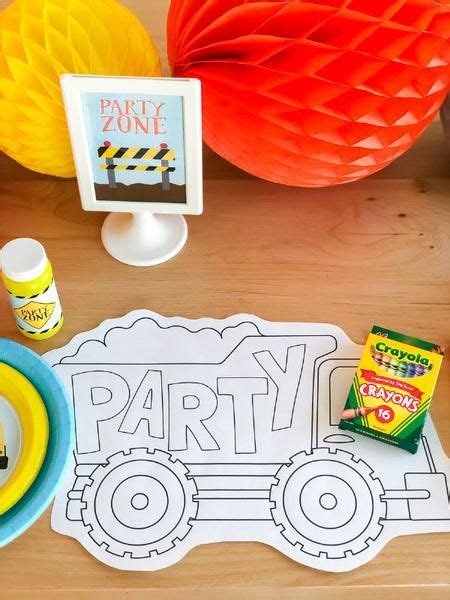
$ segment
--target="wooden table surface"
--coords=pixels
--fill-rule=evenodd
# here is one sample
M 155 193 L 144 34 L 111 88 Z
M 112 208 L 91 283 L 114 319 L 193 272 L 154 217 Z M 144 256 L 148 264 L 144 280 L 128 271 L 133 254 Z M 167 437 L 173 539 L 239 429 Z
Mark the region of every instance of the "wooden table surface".
M 66 317 L 65 329 L 51 342 L 28 342 L 16 332 L 5 294 L 0 292 L 0 335 L 24 343 L 40 353 L 67 343 L 75 333 L 95 327 L 105 318 L 116 317 L 134 309 L 148 308 L 166 315 L 223 317 L 238 312 L 253 313 L 270 320 L 332 322 L 342 327 L 355 342 L 362 343 L 373 323 L 450 344 L 450 209 L 449 152 L 437 120 L 408 153 L 382 172 L 360 182 L 334 188 L 312 190 L 283 187 L 258 180 L 242 172 L 205 149 L 205 214 L 189 218 L 189 243 L 174 261 L 149 269 L 130 268 L 111 259 L 100 244 L 100 228 L 104 215 L 82 212 L 75 180 L 58 180 L 25 170 L 8 158 L 0 155 L 0 246 L 13 237 L 30 236 L 43 241 L 53 262 Z M 255 543 L 214 544 L 197 548 L 177 565 L 155 573 L 120 572 L 107 567 L 90 556 L 75 540 L 51 532 L 49 510 L 29 531 L 0 552 L 0 594 L 5 598 L 95 598 L 99 600 L 122 598 L 194 599 L 225 598 L 249 599 L 292 598 L 395 598 L 403 592 L 408 599 L 449 597 L 449 534 L 423 535 L 392 540 L 372 562 L 354 571 L 341 574 L 324 573 L 297 564 L 270 547 Z M 142 19 L 164 54 L 164 23 L 167 0 L 126 0 L 126 4 Z M 445 449 L 450 450 L 449 414 L 450 368 L 446 358 L 431 412 Z M 0 9 L 8 3 L 0 0 Z

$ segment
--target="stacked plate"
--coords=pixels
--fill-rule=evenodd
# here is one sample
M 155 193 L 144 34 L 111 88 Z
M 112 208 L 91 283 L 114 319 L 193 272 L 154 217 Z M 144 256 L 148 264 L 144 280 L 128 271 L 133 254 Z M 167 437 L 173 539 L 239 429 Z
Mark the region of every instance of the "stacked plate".
M 68 464 L 73 446 L 73 413 L 67 393 L 60 379 L 47 363 L 32 351 L 16 343 L 0 338 L 0 547 L 4 546 L 23 532 L 35 522 L 53 499 Z

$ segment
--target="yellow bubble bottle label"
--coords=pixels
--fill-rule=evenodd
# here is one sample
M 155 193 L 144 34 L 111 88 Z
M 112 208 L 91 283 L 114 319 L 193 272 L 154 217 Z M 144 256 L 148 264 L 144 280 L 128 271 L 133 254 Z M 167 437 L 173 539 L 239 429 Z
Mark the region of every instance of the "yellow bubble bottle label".
M 21 238 L 10 242 L 3 247 L 1 254 L 2 276 L 18 327 L 22 334 L 32 339 L 42 340 L 53 336 L 60 330 L 63 324 L 63 315 L 54 279 L 51 265 L 41 244 L 37 241 L 26 238 Z
M 32 301 L 24 306 L 20 306 L 13 309 L 17 317 L 31 327 L 40 330 L 48 323 L 54 311 L 56 304 L 55 302 L 51 303 L 45 303 Z M 12 304 L 14 305 L 14 300 Z

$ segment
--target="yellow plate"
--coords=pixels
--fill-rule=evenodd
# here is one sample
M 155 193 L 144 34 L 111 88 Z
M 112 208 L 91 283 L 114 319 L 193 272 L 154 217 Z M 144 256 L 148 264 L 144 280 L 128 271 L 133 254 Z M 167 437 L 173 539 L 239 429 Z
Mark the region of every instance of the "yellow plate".
M 42 398 L 32 384 L 21 373 L 4 363 L 0 363 L 0 392 L 16 411 L 22 430 L 22 448 L 21 455 L 12 474 L 0 489 L 0 516 L 20 500 L 32 484 L 39 472 L 46 454 L 49 432 L 49 427 L 47 413 Z

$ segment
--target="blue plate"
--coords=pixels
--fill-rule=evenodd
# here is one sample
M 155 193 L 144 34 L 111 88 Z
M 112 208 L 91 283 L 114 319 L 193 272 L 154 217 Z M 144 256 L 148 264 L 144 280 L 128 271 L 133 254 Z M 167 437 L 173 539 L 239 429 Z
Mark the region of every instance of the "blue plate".
M 33 484 L 17 504 L 0 517 L 0 547 L 4 546 L 20 535 L 38 519 L 53 499 L 58 488 L 61 483 L 70 460 L 74 442 L 74 424 L 72 407 L 66 390 L 59 377 L 48 364 L 41 357 L 24 346 L 0 337 L 0 362 L 4 362 L 22 373 L 32 384 L 40 394 L 46 407 L 49 423 L 49 440 L 46 456 L 40 471 Z

